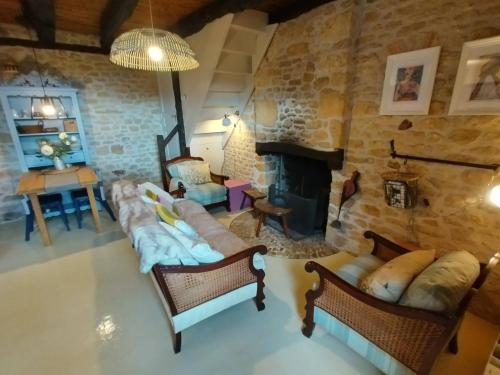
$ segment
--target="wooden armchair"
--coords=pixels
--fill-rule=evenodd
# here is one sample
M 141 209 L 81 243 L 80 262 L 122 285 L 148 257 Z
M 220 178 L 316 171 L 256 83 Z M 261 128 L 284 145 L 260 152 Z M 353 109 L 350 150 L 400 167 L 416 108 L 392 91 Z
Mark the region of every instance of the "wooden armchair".
M 169 171 L 169 166 L 183 161 L 194 160 L 204 161 L 204 159 L 200 157 L 182 156 L 165 161 L 164 166 L 165 181 L 164 188 L 167 191 L 172 195 L 178 198 L 184 198 L 184 197 L 195 200 L 204 205 L 205 208 L 210 209 L 219 206 L 224 206 L 228 210 L 228 202 L 227 193 L 224 194 L 223 200 L 221 200 L 221 195 L 217 193 L 214 201 L 206 200 L 201 201 L 195 194 L 189 194 L 188 189 L 181 181 L 178 182 L 175 190 L 170 189 L 172 179 L 174 178 Z M 210 172 L 212 183 L 226 187 L 223 182 L 230 178 L 224 175 L 220 175 Z
M 329 270 L 315 262 L 308 262 L 305 266 L 306 271 L 310 273 L 316 271 L 320 276 L 319 288 L 306 292 L 306 314 L 302 331 L 306 337 L 311 337 L 315 325 L 315 313 L 321 314 L 317 309 L 327 313 L 342 326 L 347 326 L 357 337 L 362 336 L 361 341 L 366 339 L 405 367 L 404 373 L 429 374 L 437 357 L 446 346 L 453 353 L 458 353 L 457 332 L 471 299 L 483 284 L 490 270 L 496 265 L 500 258 L 497 252 L 487 265 L 481 263 L 481 271 L 473 286 L 464 297 L 455 313 L 448 315 L 386 302 L 371 296 L 348 283 Z M 374 240 L 373 255 L 385 261 L 410 251 L 373 232 L 367 230 L 363 237 Z

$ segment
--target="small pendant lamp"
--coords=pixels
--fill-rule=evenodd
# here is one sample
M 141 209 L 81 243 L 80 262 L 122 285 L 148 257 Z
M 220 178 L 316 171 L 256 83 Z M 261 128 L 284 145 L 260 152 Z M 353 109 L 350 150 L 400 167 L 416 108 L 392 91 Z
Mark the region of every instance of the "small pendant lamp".
M 151 4 L 149 0 L 149 7 L 151 22 L 151 28 L 144 28 L 134 29 L 123 34 L 116 38 L 111 47 L 110 60 L 113 63 L 127 68 L 150 71 L 184 71 L 197 68 L 199 64 L 195 57 L 194 53 L 187 42 L 177 35 L 167 31 L 154 28 Z

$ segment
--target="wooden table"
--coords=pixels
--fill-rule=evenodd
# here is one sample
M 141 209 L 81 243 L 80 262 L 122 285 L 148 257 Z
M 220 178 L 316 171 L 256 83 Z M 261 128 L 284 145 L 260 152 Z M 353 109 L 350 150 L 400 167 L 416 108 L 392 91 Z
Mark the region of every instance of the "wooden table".
M 32 205 L 37 225 L 41 234 L 44 245 L 51 246 L 51 241 L 43 214 L 39 203 L 38 194 L 51 191 L 62 190 L 68 188 L 76 184 L 75 188 L 80 187 L 86 188 L 97 233 L 100 232 L 101 228 L 100 220 L 93 189 L 93 184 L 97 183 L 98 179 L 94 170 L 89 167 L 79 167 L 71 169 L 62 176 L 62 174 L 45 174 L 44 171 L 31 171 L 21 176 L 17 189 L 17 195 L 28 195 Z M 69 186 L 63 180 L 74 180 L 75 183 Z M 46 179 L 53 182 L 48 187 Z
M 247 196 L 250 200 L 252 208 L 253 206 L 254 208 L 255 201 L 261 199 L 266 198 L 266 194 L 254 188 L 250 188 L 250 189 L 243 190 L 243 198 L 239 209 L 243 209 L 245 205 L 245 203 Z
M 254 207 L 258 215 L 258 222 L 256 230 L 256 237 L 259 237 L 261 227 L 267 215 L 270 215 L 280 217 L 282 221 L 284 232 L 286 237 L 289 237 L 288 225 L 287 220 L 287 216 L 292 212 L 291 208 L 277 206 L 264 199 L 260 199 L 255 202 Z

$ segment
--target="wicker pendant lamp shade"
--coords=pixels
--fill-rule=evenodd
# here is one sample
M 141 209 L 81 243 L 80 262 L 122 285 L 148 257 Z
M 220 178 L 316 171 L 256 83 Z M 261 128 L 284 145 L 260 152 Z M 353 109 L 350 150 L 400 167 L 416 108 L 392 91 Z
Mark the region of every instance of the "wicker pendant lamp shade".
M 187 42 L 175 34 L 164 30 L 149 28 L 142 28 L 129 31 L 119 36 L 113 43 L 111 47 L 110 58 L 111 62 L 124 67 L 135 69 L 151 71 L 183 71 L 197 68 L 199 64 L 195 57 L 194 53 Z

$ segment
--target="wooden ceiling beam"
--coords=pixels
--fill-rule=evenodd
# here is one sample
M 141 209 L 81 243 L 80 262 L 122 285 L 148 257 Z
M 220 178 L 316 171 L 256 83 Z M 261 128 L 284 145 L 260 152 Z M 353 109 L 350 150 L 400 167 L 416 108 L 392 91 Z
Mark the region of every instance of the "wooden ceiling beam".
M 36 31 L 39 41 L 46 44 L 51 44 L 55 43 L 55 9 L 53 0 L 22 0 L 23 17 L 26 22 Z
M 108 0 L 107 4 L 101 16 L 100 27 L 100 37 L 101 47 L 107 50 L 109 50 L 121 26 L 132 14 L 138 4 L 139 0 Z
M 334 1 L 335 0 L 306 0 L 308 1 L 300 0 L 296 0 L 295 2 L 269 15 L 269 23 L 282 23 L 297 17 L 313 9 L 326 3 Z
M 47 43 L 45 42 L 27 39 L 10 38 L 0 37 L 0 46 L 13 46 L 34 48 L 41 49 L 61 50 L 77 52 L 99 54 L 107 54 L 108 51 L 100 47 L 74 44 L 60 43 Z
M 248 9 L 254 9 L 262 4 L 264 0 L 218 0 L 213 3 L 207 5 L 183 18 L 169 29 L 183 37 L 191 35 L 199 31 L 207 24 L 229 13 L 236 13 Z

